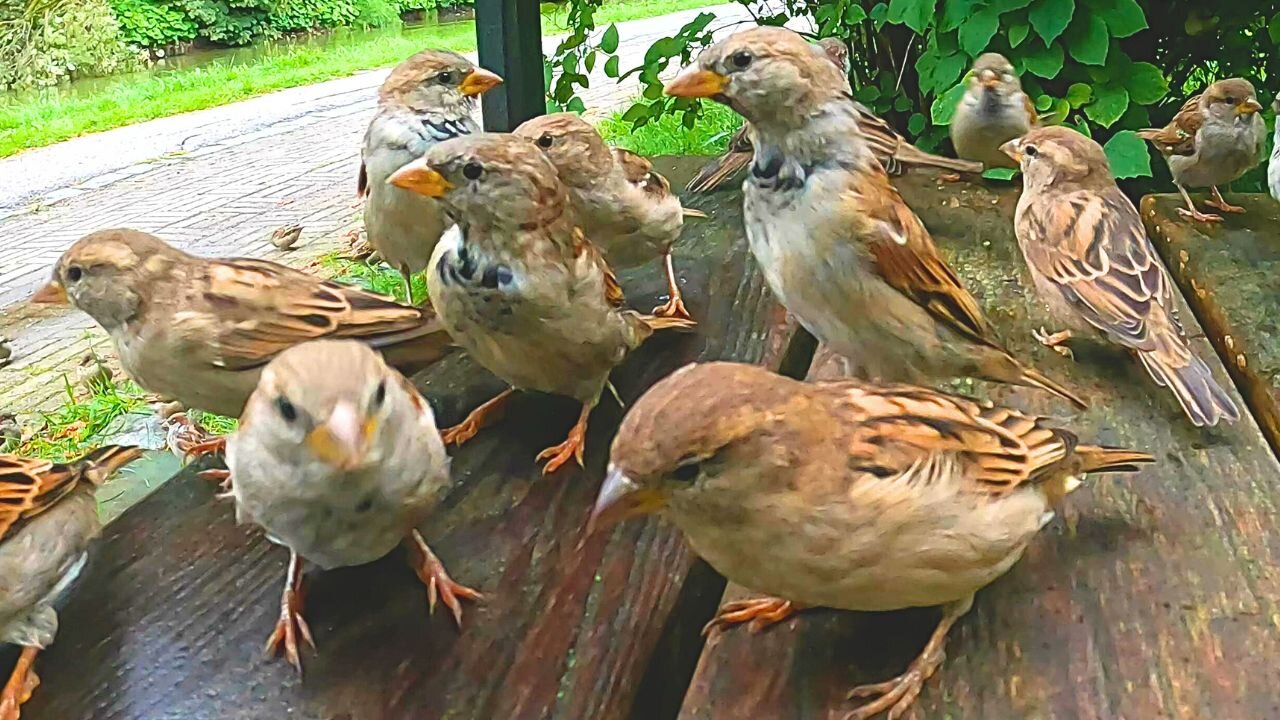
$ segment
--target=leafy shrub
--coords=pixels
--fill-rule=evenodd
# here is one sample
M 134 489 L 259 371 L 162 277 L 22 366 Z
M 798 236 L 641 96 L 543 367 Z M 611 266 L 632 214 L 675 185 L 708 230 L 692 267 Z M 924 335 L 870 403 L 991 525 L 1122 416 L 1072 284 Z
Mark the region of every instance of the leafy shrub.
M 133 69 L 139 61 L 122 39 L 115 19 L 105 0 L 0 0 L 0 89 L 21 88 L 55 84 L 72 76 L 102 75 Z
M 411 9 L 427 9 L 435 7 L 437 0 L 111 0 L 128 42 L 141 47 L 156 48 L 179 42 L 200 39 L 214 44 L 238 46 L 292 32 L 345 26 L 370 27 L 398 24 L 401 12 Z
M 127 43 L 140 47 L 158 48 L 195 39 L 198 32 L 198 25 L 188 14 L 173 5 L 146 0 L 112 0 L 112 8 L 120 25 L 122 36 Z

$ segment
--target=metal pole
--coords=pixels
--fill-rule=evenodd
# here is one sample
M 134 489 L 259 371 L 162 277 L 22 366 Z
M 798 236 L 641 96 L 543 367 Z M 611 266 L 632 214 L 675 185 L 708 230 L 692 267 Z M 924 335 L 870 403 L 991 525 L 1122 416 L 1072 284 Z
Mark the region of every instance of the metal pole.
M 509 132 L 524 121 L 545 113 L 545 94 L 541 40 L 539 0 L 476 0 L 475 7 L 479 64 L 501 75 L 506 82 L 481 96 L 485 131 Z

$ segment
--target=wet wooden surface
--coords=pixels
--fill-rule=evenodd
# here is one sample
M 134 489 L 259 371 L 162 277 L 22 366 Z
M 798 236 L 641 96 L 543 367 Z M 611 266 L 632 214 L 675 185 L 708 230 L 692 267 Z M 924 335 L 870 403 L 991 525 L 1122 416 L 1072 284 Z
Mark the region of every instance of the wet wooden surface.
M 1078 416 L 1059 400 L 1031 391 L 976 387 L 977 394 L 1050 416 L 1088 442 L 1125 445 L 1153 452 L 1159 463 L 1137 475 L 1097 475 L 1076 492 L 1011 572 L 978 595 L 974 608 L 950 634 L 946 662 L 922 694 L 914 717 L 956 720 L 1002 718 L 1248 720 L 1280 717 L 1280 538 L 1273 521 L 1280 490 L 1280 468 L 1251 417 L 1233 426 L 1198 431 L 1185 420 L 1171 395 L 1155 386 L 1129 356 L 1090 342 L 1075 343 L 1076 364 L 1037 346 L 1030 331 L 1048 322 L 1034 297 L 1011 231 L 1016 190 L 995 191 L 965 184 L 938 186 L 925 175 L 913 175 L 898 183 L 1015 353 L 1076 390 L 1094 406 Z M 901 671 L 922 646 L 938 617 L 936 609 L 918 609 L 894 613 L 807 611 L 756 636 L 741 628 L 718 634 L 708 642 L 680 714 L 681 720 L 740 720 L 744 718 L 833 719 L 855 706 L 843 698 L 855 684 L 883 680 Z M 1198 339 L 1194 348 L 1229 382 L 1207 341 Z M 828 377 L 840 371 L 820 355 L 814 374 Z M 754 595 L 731 584 L 725 599 Z M 1186 316 L 1189 331 L 1199 333 L 1193 317 Z
M 454 490 L 422 531 L 456 580 L 486 593 L 487 603 L 468 606 L 461 633 L 446 612 L 428 618 L 425 593 L 399 552 L 368 566 L 309 575 L 306 612 L 320 652 L 305 657 L 306 679 L 299 679 L 285 662 L 263 658 L 263 643 L 275 623 L 287 554 L 252 528 L 235 526 L 230 503 L 215 501 L 213 487 L 185 472 L 109 526 L 82 581 L 64 609 L 59 641 L 37 661 L 44 682 L 24 711 L 24 718 L 70 720 L 284 720 L 498 719 L 672 717 L 702 645 L 696 629 L 710 617 L 724 581 L 693 560 L 675 529 L 658 521 L 631 523 L 582 544 L 585 520 L 603 475 L 608 444 L 622 412 L 606 398 L 592 417 L 585 472 L 576 468 L 543 478 L 534 454 L 564 437 L 578 411 L 571 401 L 545 396 L 521 396 L 501 424 L 483 432 L 453 456 Z M 723 195 L 699 203 L 713 219 L 689 222 L 677 262 L 691 312 L 702 322 L 696 333 L 658 335 L 613 375 L 622 398 L 633 399 L 660 377 L 692 359 L 736 359 L 777 366 L 789 335 L 784 318 L 748 261 L 737 196 Z M 455 421 L 502 386 L 460 354 L 417 378 L 444 425 Z M 650 309 L 665 286 L 656 263 L 620 276 L 634 307 Z M 675 187 L 681 187 L 701 160 L 666 165 Z
M 1280 231 L 1280 203 L 1269 195 L 1232 195 L 1230 201 L 1247 209 L 1244 215 L 1226 215 L 1222 224 L 1208 225 L 1181 219 L 1175 210 L 1182 205 L 1177 195 L 1158 195 L 1145 197 L 1140 208 L 1150 236 L 1179 285 L 1209 338 L 1243 393 L 1273 447 L 1280 450 Z

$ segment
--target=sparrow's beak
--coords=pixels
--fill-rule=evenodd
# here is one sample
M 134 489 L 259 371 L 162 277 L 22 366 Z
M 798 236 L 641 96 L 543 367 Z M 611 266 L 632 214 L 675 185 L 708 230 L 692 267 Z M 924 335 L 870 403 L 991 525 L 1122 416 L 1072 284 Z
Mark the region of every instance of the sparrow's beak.
M 1021 142 L 1021 138 L 1016 138 L 1001 145 L 998 149 L 1020 164 L 1022 159 Z
M 340 470 L 351 470 L 360 466 L 369 450 L 372 438 L 377 428 L 377 420 L 365 417 L 351 402 L 341 401 L 336 403 L 328 419 L 308 433 L 305 442 L 314 454 L 323 461 Z
M 659 491 L 643 488 L 630 479 L 621 469 L 611 464 L 589 520 L 587 531 L 588 536 L 595 532 L 609 527 L 624 519 L 652 513 L 666 506 L 666 498 Z
M 668 96 L 687 98 L 706 98 L 713 97 L 722 93 L 728 82 L 728 77 L 712 71 L 694 67 L 685 70 L 670 82 L 665 85 L 664 91 Z
M 427 164 L 425 160 L 419 159 L 405 165 L 391 175 L 386 181 L 393 185 L 429 197 L 438 198 L 443 196 L 455 186 Z
M 999 75 L 991 70 L 983 70 L 979 75 L 980 84 L 987 89 L 996 89 L 1001 83 Z
M 31 298 L 32 302 L 46 304 L 66 305 L 70 302 L 65 288 L 59 281 L 54 280 L 41 287 Z
M 481 94 L 504 82 L 503 78 L 495 73 L 482 68 L 475 68 L 469 75 L 465 77 L 459 87 L 459 91 L 466 96 L 473 96 Z
M 1251 115 L 1259 112 L 1263 110 L 1263 107 L 1254 98 L 1250 98 L 1236 105 L 1236 111 L 1238 115 Z

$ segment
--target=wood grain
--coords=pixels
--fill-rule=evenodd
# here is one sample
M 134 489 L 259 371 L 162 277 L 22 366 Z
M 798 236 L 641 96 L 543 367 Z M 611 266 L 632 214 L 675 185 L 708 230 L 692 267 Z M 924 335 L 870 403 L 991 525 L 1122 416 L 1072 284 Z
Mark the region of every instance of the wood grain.
M 954 628 L 947 646 L 948 660 L 923 692 L 914 717 L 954 720 L 1004 718 L 1246 720 L 1280 717 L 1280 556 L 1280 540 L 1273 518 L 1280 487 L 1280 468 L 1251 417 L 1233 426 L 1198 431 L 1185 420 L 1171 395 L 1155 386 L 1127 355 L 1092 343 L 1075 343 L 1075 365 L 1036 345 L 1030 331 L 1048 320 L 1033 297 L 1011 229 L 1017 190 L 937 184 L 925 175 L 911 175 L 898 183 L 1015 353 L 1092 400 L 1093 409 L 1078 415 L 1044 393 L 974 386 L 974 393 L 1053 417 L 1086 440 L 1152 451 L 1159 464 L 1132 476 L 1097 476 L 1075 494 L 1010 573 L 979 594 L 973 611 Z M 843 699 L 849 687 L 895 675 L 919 651 L 939 614 L 933 609 L 883 614 L 810 611 L 755 636 L 741 628 L 719 634 L 707 643 L 680 716 L 681 720 L 739 720 L 743 718 L 837 719 L 854 706 Z M 1231 382 L 1206 341 L 1194 345 L 1228 388 Z M 820 357 L 814 372 L 823 377 L 839 371 Z M 726 600 L 751 594 L 731 584 Z M 1276 311 L 1276 295 L 1258 314 Z M 1190 333 L 1200 331 L 1185 311 Z

